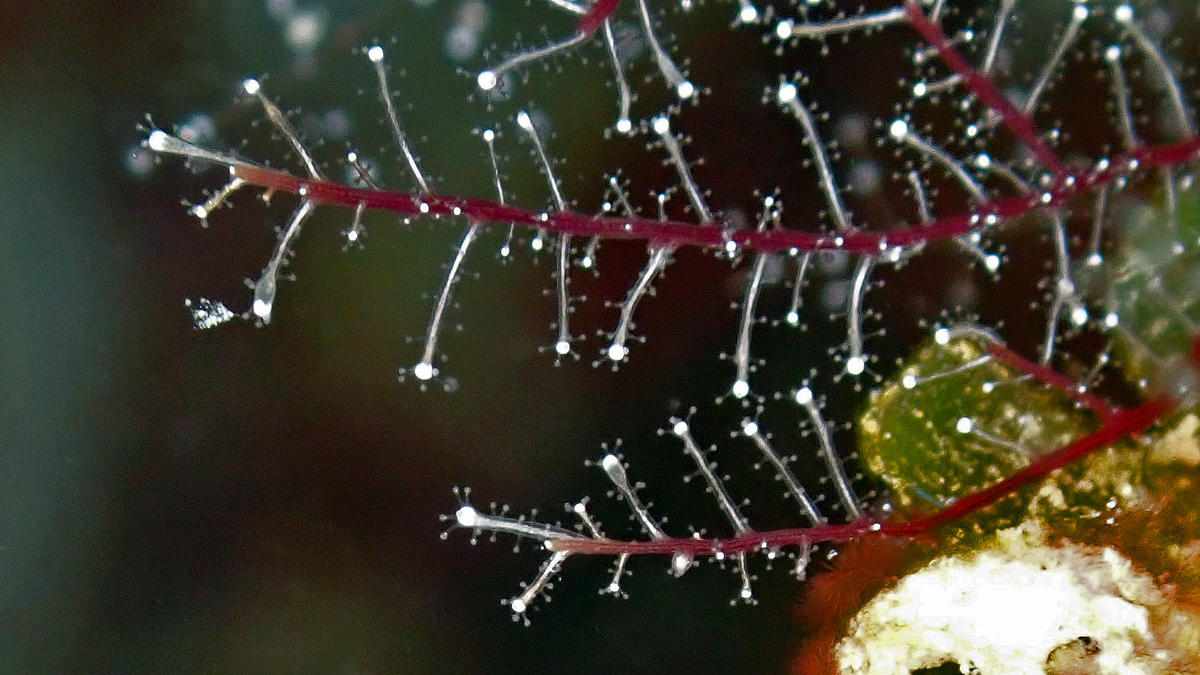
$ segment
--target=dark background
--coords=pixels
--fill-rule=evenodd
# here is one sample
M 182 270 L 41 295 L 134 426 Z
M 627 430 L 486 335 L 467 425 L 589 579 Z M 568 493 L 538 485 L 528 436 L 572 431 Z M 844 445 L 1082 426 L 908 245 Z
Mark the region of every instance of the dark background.
M 710 400 L 702 368 L 729 375 L 714 354 L 732 338 L 731 293 L 706 291 L 665 315 L 646 302 L 650 346 L 618 375 L 586 366 L 601 344 L 590 338 L 583 363 L 556 368 L 536 347 L 551 342 L 550 258 L 501 267 L 494 259 L 499 234 L 481 241 L 452 319 L 467 331 L 445 338 L 458 393 L 422 392 L 395 379 L 396 368 L 416 361 L 430 300 L 462 224 L 403 227 L 385 215 L 369 219 L 367 249 L 342 253 L 339 232 L 350 224 L 346 210 L 322 209 L 305 230 L 271 325 L 261 330 L 240 322 L 207 332 L 193 331 L 183 299 L 213 296 L 241 312 L 250 302 L 242 277 L 256 277 L 293 202 L 281 197 L 270 210 L 245 194 L 202 229 L 180 204 L 221 183 L 219 172 L 193 176 L 174 160 L 148 165 L 136 152 L 146 112 L 163 127 L 211 119 L 210 145 L 228 149 L 250 138 L 247 155 L 283 163 L 283 145 L 266 141 L 257 107 L 236 97 L 242 77 L 263 76 L 268 93 L 307 112 L 345 111 L 352 137 L 381 148 L 387 141 L 368 63 L 351 49 L 396 36 L 388 57 L 406 72 L 394 82 L 411 108 L 403 113 L 435 184 L 490 195 L 486 158 L 469 130 L 492 119 L 511 120 L 511 108 L 490 118 L 441 46 L 463 3 L 332 3 L 322 9 L 326 34 L 309 54 L 288 44 L 285 24 L 258 2 L 0 3 L 0 370 L 4 375 L 0 448 L 0 672 L 577 672 L 781 669 L 798 644 L 789 608 L 795 583 L 777 570 L 782 592 L 762 587 L 763 606 L 730 608 L 737 578 L 709 566 L 675 582 L 655 560 L 636 565 L 628 602 L 595 596 L 607 579 L 604 563 L 572 562 L 551 603 L 524 628 L 497 602 L 535 574 L 541 553 L 511 553 L 511 542 L 470 547 L 463 532 L 443 542 L 438 514 L 456 509 L 451 485 L 473 485 L 481 506 L 500 498 L 522 511 L 538 506 L 557 520 L 561 502 L 606 488 L 582 460 L 599 457 L 598 443 L 624 436 L 644 478 L 659 455 L 668 463 L 654 500 L 700 508 L 718 526 L 719 516 L 696 487 L 679 483 L 684 458 L 653 435 L 674 408 Z M 597 86 L 560 100 L 555 155 L 572 157 L 566 181 L 595 185 L 609 153 L 641 152 L 642 138 L 614 150 L 601 144 L 594 115 L 570 113 L 574 105 L 613 109 L 606 71 L 590 70 Z M 537 43 L 541 24 L 568 31 L 572 20 L 513 1 L 512 17 L 496 5 L 481 41 L 508 47 L 517 31 Z M 616 247 L 617 260 L 576 323 L 590 332 L 615 320 L 598 300 L 618 298 L 644 253 Z M 546 195 L 510 121 L 506 155 L 524 174 L 508 187 L 536 206 Z M 724 264 L 672 279 L 702 288 Z M 388 184 L 407 187 L 398 163 L 382 162 Z M 317 154 L 336 160 L 342 146 L 335 140 Z M 605 520 L 620 528 L 620 509 Z
M 452 59 L 444 39 L 483 9 L 479 46 L 538 45 L 569 32 L 574 21 L 538 2 L 341 2 L 320 6 L 235 1 L 19 3 L 0 1 L 0 469 L 0 672 L 777 672 L 785 669 L 807 630 L 793 615 L 802 587 L 782 570 L 755 568 L 760 605 L 729 607 L 739 585 L 733 573 L 707 564 L 674 581 L 656 560 L 635 563 L 625 602 L 595 595 L 608 580 L 604 561 L 573 561 L 529 628 L 512 622 L 500 603 L 534 575 L 543 555 L 505 540 L 472 548 L 461 531 L 442 542 L 439 516 L 459 506 L 449 488 L 469 484 L 481 509 L 494 499 L 558 520 L 562 503 L 590 493 L 609 532 L 625 532 L 623 510 L 602 505 L 606 484 L 582 463 L 616 438 L 672 532 L 728 530 L 700 485 L 678 480 L 692 470 L 671 441 L 654 435 L 670 416 L 700 405 L 695 424 L 702 443 L 715 443 L 735 494 L 754 496 L 748 515 L 761 528 L 796 524 L 794 512 L 728 433 L 744 411 L 710 405 L 733 378 L 717 353 L 731 350 L 745 269 L 692 252 L 680 253 L 655 297 L 644 300 L 632 362 L 617 373 L 589 367 L 617 313 L 603 303 L 620 299 L 646 256 L 641 245 L 605 246 L 598 279 L 577 272 L 573 289 L 589 296 L 573 317 L 584 360 L 556 366 L 538 347 L 552 342 L 551 257 L 535 262 L 522 244 L 515 265 L 495 261 L 504 230 L 492 230 L 473 250 L 451 320 L 466 327 L 444 338 L 456 392 L 426 391 L 396 380 L 396 369 L 415 362 L 436 289 L 463 223 L 403 224 L 386 214 L 370 216 L 365 250 L 341 250 L 349 211 L 322 207 L 306 227 L 267 328 L 238 322 L 208 331 L 193 330 L 183 299 L 211 296 L 242 312 L 251 298 L 241 280 L 257 276 L 294 201 L 282 196 L 265 208 L 249 190 L 202 228 L 179 204 L 221 184 L 220 171 L 194 175 L 173 159 L 155 163 L 137 150 L 147 112 L 163 129 L 188 124 L 209 145 L 296 169 L 237 87 L 244 76 L 262 77 L 266 91 L 289 109 L 323 161 L 335 167 L 348 139 L 380 158 L 381 179 L 402 190 L 411 186 L 390 150 L 369 64 L 353 50 L 385 39 L 404 120 L 436 189 L 490 197 L 488 161 L 471 129 L 498 123 L 507 188 L 526 206 L 544 204 L 546 187 L 511 121 L 515 109 L 533 103 L 544 116 L 565 189 L 588 212 L 599 202 L 602 172 L 619 166 L 635 180 L 634 198 L 675 181 L 643 136 L 604 142 L 602 130 L 616 114 L 610 73 L 599 49 L 551 62 L 491 109 L 473 93 L 473 72 L 488 61 L 478 48 Z M 854 110 L 870 123 L 893 116 L 907 33 L 852 41 L 824 58 L 802 48 L 783 61 L 753 35 L 726 31 L 734 2 L 677 21 L 679 48 L 712 96 L 679 118 L 697 138 L 688 156 L 705 155 L 697 178 L 713 189 L 711 204 L 732 217 L 754 218 L 753 190 L 781 186 L 796 222 L 820 221 L 814 171 L 799 161 L 796 124 L 759 102 L 764 88 L 801 63 L 815 62 L 811 91 L 823 107 Z M 1027 305 L 1044 273 L 1045 243 L 1020 244 L 1034 264 L 983 289 L 1011 301 L 988 305 L 978 299 L 984 276 L 950 251 L 928 255 L 871 301 L 890 339 L 873 342 L 879 375 L 925 329 L 915 322 L 942 305 L 1010 320 L 1011 340 L 1030 353 L 1042 326 Z M 784 391 L 808 379 L 831 397 L 830 417 L 847 422 L 864 395 L 836 375 L 828 350 L 844 339 L 844 325 L 825 316 L 845 295 L 848 267 L 834 256 L 816 271 L 807 332 L 763 326 L 754 347 L 771 365 L 760 374 L 762 392 Z M 634 117 L 657 113 L 667 100 L 642 57 L 632 77 L 641 97 Z M 787 448 L 797 435 L 794 410 L 768 399 L 766 416 Z M 878 223 L 912 218 L 867 195 L 852 205 Z M 311 9 L 323 28 L 311 45 L 288 42 L 288 30 Z M 776 282 L 765 291 L 762 314 L 781 317 L 790 290 Z

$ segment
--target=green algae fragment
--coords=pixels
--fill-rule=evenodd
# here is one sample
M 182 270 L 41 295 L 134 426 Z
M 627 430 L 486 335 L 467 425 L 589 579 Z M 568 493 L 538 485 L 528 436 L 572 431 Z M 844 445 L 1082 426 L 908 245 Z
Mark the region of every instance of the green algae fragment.
M 890 486 L 894 503 L 906 511 L 928 511 L 958 497 L 991 485 L 1027 465 L 1033 459 L 1088 432 L 1090 413 L 1077 411 L 1066 397 L 990 358 L 980 338 L 962 337 L 923 346 L 900 370 L 895 379 L 874 394 L 859 423 L 860 455 L 866 467 Z M 1016 524 L 1025 507 L 1005 503 L 996 512 L 1004 523 Z

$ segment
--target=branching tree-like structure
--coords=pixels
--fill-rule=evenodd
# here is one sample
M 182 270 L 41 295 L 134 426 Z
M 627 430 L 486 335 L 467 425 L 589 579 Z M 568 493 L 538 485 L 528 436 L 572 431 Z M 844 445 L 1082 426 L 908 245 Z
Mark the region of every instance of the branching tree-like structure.
M 695 436 L 688 416 L 670 418 L 662 434 L 678 441 L 729 526 L 721 537 L 669 533 L 644 502 L 624 458 L 613 449 L 596 461 L 641 532 L 630 539 L 601 527 L 584 498 L 568 505 L 571 526 L 478 509 L 463 489 L 451 525 L 478 534 L 511 534 L 543 545 L 548 557 L 532 581 L 506 603 L 520 620 L 572 557 L 609 555 L 616 561 L 605 591 L 619 595 L 631 556 L 666 555 L 671 573 L 681 576 L 703 558 L 731 562 L 740 578 L 739 600 L 753 600 L 750 556 L 793 557 L 795 574 L 803 578 L 814 546 L 872 536 L 916 538 L 977 512 L 1114 441 L 1140 434 L 1196 396 L 1200 349 L 1153 356 L 1163 367 L 1142 384 L 1142 401 L 1118 407 L 1093 390 L 1097 371 L 1067 373 L 1064 335 L 1083 332 L 1137 342 L 1110 296 L 1082 280 L 1107 267 L 1106 248 L 1119 233 L 1113 204 L 1125 195 L 1154 195 L 1174 242 L 1171 255 L 1183 257 L 1200 245 L 1177 228 L 1178 192 L 1189 188 L 1200 148 L 1193 111 L 1195 66 L 1177 63 L 1161 27 L 1151 30 L 1131 4 L 1063 1 L 1043 10 L 1055 18 L 1039 40 L 1012 38 L 1024 2 L 972 3 L 910 0 L 894 6 L 843 8 L 844 3 L 807 1 L 769 8 L 748 0 L 738 0 L 730 30 L 736 38 L 758 40 L 782 54 L 883 33 L 903 33 L 914 75 L 905 81 L 893 117 L 866 126 L 881 163 L 893 168 L 887 189 L 846 189 L 853 168 L 830 137 L 829 116 L 810 103 L 805 72 L 784 73 L 766 93 L 762 116 L 792 118 L 802 141 L 797 156 L 814 178 L 809 197 L 824 200 L 816 223 L 792 220 L 777 185 L 760 185 L 757 218 L 710 206 L 708 190 L 693 174 L 698 153 L 685 134 L 687 111 L 723 94 L 700 86 L 670 47 L 666 25 L 685 27 L 689 12 L 726 11 L 727 6 L 692 8 L 690 0 L 652 5 L 646 0 L 548 0 L 544 11 L 578 14 L 575 31 L 539 48 L 514 51 L 476 72 L 475 85 L 494 113 L 508 106 L 505 97 L 534 66 L 583 52 L 602 54 L 616 94 L 616 119 L 600 124 L 612 135 L 646 137 L 648 148 L 675 174 L 672 184 L 654 186 L 645 205 L 619 173 L 604 177 L 605 201 L 589 212 L 564 197 L 541 116 L 531 107 L 478 130 L 494 179 L 494 194 L 469 196 L 436 192 L 402 123 L 383 44 L 362 50 L 375 75 L 388 127 L 411 184 L 396 190 L 378 184 L 370 162 L 352 150 L 340 161 L 354 179 L 344 184 L 310 151 L 286 114 L 253 78 L 242 85 L 289 147 L 301 171 L 284 170 L 190 142 L 159 128 L 149 129 L 144 146 L 159 154 L 182 156 L 197 167 L 227 168 L 230 180 L 190 209 L 205 221 L 238 190 L 256 189 L 298 200 L 253 288 L 247 319 L 269 324 L 292 248 L 313 209 L 329 204 L 353 211 L 347 242 L 361 239 L 364 212 L 379 211 L 465 228 L 434 304 L 422 349 L 400 375 L 423 386 L 443 378 L 438 348 L 455 284 L 485 228 L 507 230 L 500 255 L 514 256 L 514 228 L 528 230 L 531 249 L 552 251 L 556 318 L 550 350 L 557 360 L 578 355 L 582 339 L 573 321 L 572 276 L 596 270 L 604 241 L 644 241 L 648 258 L 623 299 L 595 363 L 616 367 L 629 359 L 639 305 L 681 249 L 701 249 L 731 260 L 735 278 L 744 279 L 728 390 L 719 402 L 748 412 L 734 434 L 751 441 L 798 507 L 803 522 L 789 529 L 756 530 Z M 1024 357 L 1006 343 L 1001 327 L 948 318 L 955 308 L 940 308 L 924 317 L 937 345 L 967 339 L 983 345 L 984 356 L 957 367 L 964 370 L 993 362 L 1062 393 L 1094 418 L 1094 430 L 1060 447 L 1039 448 L 1023 469 L 914 518 L 896 517 L 886 494 L 859 495 L 815 382 L 803 377 L 784 393 L 760 390 L 752 341 L 760 321 L 759 297 L 785 263 L 792 265 L 791 300 L 779 323 L 798 326 L 805 311 L 803 292 L 815 257 L 828 251 L 850 262 L 844 298 L 846 337 L 834 355 L 834 380 L 858 386 L 884 367 L 869 349 L 872 315 L 865 297 L 881 267 L 893 274 L 945 242 L 958 249 L 959 259 L 997 277 L 1011 264 L 1002 247 L 1005 228 L 1030 221 L 1048 235 L 1051 250 L 1037 353 Z M 508 199 L 497 143 L 504 129 L 516 128 L 546 180 L 550 208 L 517 206 Z M 793 471 L 792 452 L 777 449 L 757 412 L 767 403 L 792 407 L 826 470 L 818 483 Z M 1102 89 L 1107 104 L 1075 139 L 1073 120 L 1045 104 L 1052 91 L 1077 87 Z M 659 109 L 647 109 L 630 73 L 643 65 L 672 95 Z M 198 325 L 212 326 L 240 315 L 205 299 L 193 305 Z M 889 218 L 866 221 L 854 210 L 868 200 L 890 199 Z M 908 375 L 901 382 L 909 390 L 941 374 Z M 1192 298 L 1180 298 L 1181 314 L 1191 313 Z M 971 432 L 971 419 L 962 418 L 959 433 Z M 1037 47 L 1037 58 L 1012 53 Z

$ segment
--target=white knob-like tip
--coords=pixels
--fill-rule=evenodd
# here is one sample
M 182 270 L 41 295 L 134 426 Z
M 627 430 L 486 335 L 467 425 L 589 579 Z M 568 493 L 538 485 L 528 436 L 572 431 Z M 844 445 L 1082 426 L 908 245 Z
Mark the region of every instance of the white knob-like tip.
M 531 118 L 527 111 L 522 110 L 517 113 L 516 120 L 517 124 L 523 129 L 530 132 L 534 131 L 534 126 Z
M 430 380 L 436 373 L 436 369 L 428 361 L 423 361 L 418 363 L 414 366 L 412 371 L 414 376 L 419 380 L 424 381 Z
M 242 87 L 245 92 L 250 95 L 256 95 L 260 92 L 261 88 L 260 82 L 256 79 L 252 78 L 243 79 Z
M 558 340 L 555 344 L 554 348 L 556 353 L 560 355 L 564 356 L 570 353 L 570 343 L 566 340 Z
M 851 375 L 859 375 L 865 370 L 865 360 L 859 356 L 853 356 L 848 358 L 845 365 L 846 372 Z
M 607 355 L 609 359 L 615 362 L 623 360 L 626 357 L 628 349 L 623 345 L 619 344 L 612 344 L 607 350 Z
M 664 116 L 657 116 L 652 119 L 652 128 L 654 132 L 660 135 L 664 135 L 668 133 L 670 129 L 670 124 L 668 119 Z
M 618 132 L 626 135 L 632 131 L 632 123 L 630 119 L 626 118 L 621 118 L 616 123 L 615 127 Z
M 601 461 L 601 465 L 604 470 L 608 472 L 621 468 L 621 464 L 616 455 L 610 453 L 604 456 Z
M 685 436 L 689 431 L 689 424 L 684 420 L 679 420 L 674 423 L 672 427 L 672 433 L 678 436 Z
M 481 90 L 489 91 L 495 88 L 499 81 L 495 71 L 486 70 L 479 73 L 477 77 L 477 84 Z
M 272 309 L 272 303 L 262 299 L 255 299 L 252 306 L 252 313 L 264 321 L 269 321 Z
M 381 46 L 376 45 L 368 48 L 367 55 L 369 60 L 374 63 L 381 63 L 384 57 L 384 52 Z
M 795 85 L 791 83 L 784 83 L 779 88 L 777 94 L 778 100 L 782 103 L 788 103 L 795 100 L 797 97 L 797 89 Z
M 734 382 L 731 389 L 731 392 L 734 397 L 739 399 L 743 398 L 749 394 L 750 390 L 749 383 L 745 380 L 739 379 Z
M 147 147 L 152 150 L 158 152 L 163 152 L 169 143 L 170 137 L 167 133 L 160 130 L 156 129 L 151 132 L 146 141 Z
M 458 525 L 465 528 L 471 528 L 475 527 L 478 521 L 478 513 L 476 509 L 469 505 L 464 505 L 455 512 L 455 518 Z
M 889 134 L 896 140 L 902 140 L 907 136 L 909 128 L 907 122 L 898 118 L 897 120 L 893 121 L 889 127 Z
M 689 80 L 682 80 L 676 87 L 677 96 L 681 99 L 687 99 L 692 97 L 695 93 L 695 87 Z
M 813 391 L 808 387 L 800 387 L 794 394 L 795 401 L 799 404 L 804 405 L 810 404 L 813 400 Z
M 516 614 L 523 614 L 527 609 L 527 605 L 525 601 L 518 597 L 510 600 L 509 608 Z

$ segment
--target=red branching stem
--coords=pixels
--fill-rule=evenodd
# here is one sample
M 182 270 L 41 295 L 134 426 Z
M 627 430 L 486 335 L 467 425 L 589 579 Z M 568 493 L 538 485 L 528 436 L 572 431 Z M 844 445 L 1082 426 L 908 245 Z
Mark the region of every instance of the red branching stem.
M 902 226 L 882 231 L 855 230 L 837 234 L 782 229 L 730 231 L 727 227 L 635 217 L 592 216 L 568 211 L 556 212 L 535 211 L 493 201 L 436 194 L 415 195 L 410 193 L 353 187 L 299 177 L 286 172 L 250 164 L 235 164 L 230 167 L 231 175 L 268 190 L 297 194 L 315 202 L 385 211 L 408 216 L 461 216 L 475 223 L 518 224 L 551 232 L 616 239 L 644 240 L 655 245 L 692 246 L 718 249 L 730 241 L 747 250 L 769 252 L 793 249 L 803 251 L 834 249 L 865 255 L 877 255 L 893 245 L 903 247 L 959 237 L 987 226 L 985 215 L 1004 219 L 1059 205 L 1092 188 L 1105 185 L 1119 177 L 1150 168 L 1175 166 L 1192 159 L 1200 152 L 1200 136 L 1168 144 L 1144 147 L 1111 159 L 1103 169 L 1072 174 L 1041 195 L 1021 195 L 979 204 L 975 211 L 920 224 Z
M 917 32 L 937 50 L 942 60 L 963 78 L 966 87 L 990 108 L 1000 116 L 1004 124 L 1024 143 L 1030 148 L 1040 163 L 1061 180 L 1068 173 L 1054 152 L 1045 144 L 1036 130 L 1031 116 L 1021 112 L 1007 99 L 992 80 L 974 70 L 950 41 L 937 23 L 930 19 L 915 0 L 907 0 L 904 8 L 910 23 Z
M 1033 377 L 1044 384 L 1060 390 L 1070 397 L 1085 405 L 1102 420 L 1106 420 L 1112 416 L 1113 410 L 1104 400 L 1064 375 L 1045 365 L 1032 362 L 1000 343 L 990 342 L 987 347 L 990 354 L 998 360 Z
M 955 500 L 947 506 L 927 516 L 904 522 L 880 522 L 864 519 L 850 523 L 746 533 L 726 539 L 673 538 L 644 541 L 621 541 L 606 539 L 559 539 L 547 541 L 549 550 L 589 555 L 691 554 L 695 556 L 728 555 L 768 548 L 808 545 L 825 542 L 837 543 L 872 535 L 913 539 L 927 535 L 942 526 L 990 506 L 1026 486 L 1037 482 L 1053 471 L 1071 464 L 1121 439 L 1145 430 L 1174 408 L 1175 403 L 1166 398 L 1157 398 L 1133 408 L 1115 409 L 1095 431 L 1045 455 L 1000 482 Z
M 585 35 L 592 35 L 603 23 L 603 22 L 614 14 L 622 0 L 597 0 L 587 11 L 582 17 L 577 27 L 578 32 Z

